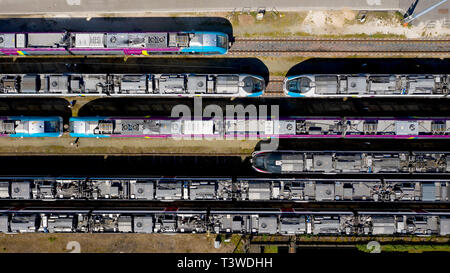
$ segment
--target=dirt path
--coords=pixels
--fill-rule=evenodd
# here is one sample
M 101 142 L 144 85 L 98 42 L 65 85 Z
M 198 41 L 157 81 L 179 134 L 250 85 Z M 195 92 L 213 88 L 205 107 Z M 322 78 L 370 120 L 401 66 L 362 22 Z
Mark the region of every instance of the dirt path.
M 8 234 L 0 234 L 0 253 L 65 253 L 70 251 L 66 249 L 68 242 L 75 241 L 79 243 L 81 248 L 81 253 L 182 253 L 226 253 L 233 252 L 235 246 L 231 243 L 223 243 L 219 249 L 214 248 L 215 235 L 197 234 L 176 234 L 172 235 L 160 234 L 16 234 L 12 235 Z
M 80 139 L 77 144 L 71 145 L 75 139 L 68 136 L 59 138 L 0 138 L 0 154 L 6 155 L 11 154 L 17 155 L 36 154 L 121 154 L 164 154 L 168 153 L 175 154 L 191 154 L 202 153 L 214 155 L 215 154 L 251 154 L 258 140 L 218 140 L 214 141 L 210 140 L 184 140 L 162 139 L 128 138 L 88 138 Z

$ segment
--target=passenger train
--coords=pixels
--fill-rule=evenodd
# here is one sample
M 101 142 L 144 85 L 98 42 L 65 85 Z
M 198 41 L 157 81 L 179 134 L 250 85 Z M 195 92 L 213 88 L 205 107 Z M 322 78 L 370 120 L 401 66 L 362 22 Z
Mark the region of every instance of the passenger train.
M 443 236 L 450 235 L 450 217 L 448 212 L 388 212 L 364 211 L 348 212 L 344 211 L 330 212 L 282 212 L 274 210 L 240 210 L 236 211 L 218 210 L 195 210 L 191 211 L 185 210 L 171 211 L 157 210 L 139 211 L 97 210 L 90 211 L 86 210 L 77 211 L 73 210 L 60 211 L 54 210 L 50 212 L 34 210 L 23 210 L 21 211 L 0 211 L 0 232 L 7 233 L 18 233 L 41 232 L 55 233 L 60 232 L 85 233 L 185 233 L 247 234 L 260 235 L 266 234 L 277 235 L 299 235 L 303 234 L 316 235 L 375 235 L 408 236 L 415 235 L 424 236 L 438 235 Z
M 196 74 L 192 73 L 170 74 L 95 74 L 78 73 L 39 74 L 0 74 L 0 96 L 115 96 L 128 97 L 139 96 L 186 97 L 194 96 L 217 97 L 256 97 L 264 95 L 266 86 L 264 80 L 261 76 L 245 74 Z M 418 97 L 443 98 L 449 96 L 450 80 L 450 75 L 396 75 L 361 74 L 357 75 L 308 75 L 290 76 L 285 78 L 283 88 L 285 95 L 291 97 L 315 97 L 320 98 L 343 97 Z
M 289 76 L 285 78 L 283 87 L 285 95 L 292 97 L 321 97 L 325 98 L 332 97 L 346 97 L 350 96 L 355 97 L 445 97 L 449 94 L 450 86 L 450 75 L 445 74 L 439 75 L 435 75 L 423 74 L 419 75 L 405 74 L 394 74 L 390 75 L 376 74 L 360 74 L 356 75 L 346 74 L 305 74 L 303 75 Z
M 200 119 L 163 117 L 71 117 L 70 122 L 70 136 L 75 137 L 134 137 L 157 138 L 209 138 L 218 139 L 247 138 L 251 139 L 280 138 L 405 138 L 409 139 L 426 138 L 450 138 L 450 119 L 446 118 L 357 118 L 319 117 L 289 117 L 277 119 L 257 119 L 221 118 L 217 117 Z M 63 121 L 61 117 L 34 117 L 12 116 L 10 117 L 0 117 L 0 136 L 19 137 L 60 137 L 63 132 Z
M 450 118 L 428 118 L 410 117 L 406 118 L 350 117 L 343 118 L 337 117 L 282 117 L 276 120 L 270 117 L 262 119 L 242 118 L 206 118 L 195 120 L 188 118 L 154 117 L 75 117 L 70 119 L 71 135 L 75 137 L 151 137 L 163 138 L 178 137 L 225 138 L 241 137 L 248 138 L 409 138 L 450 138 Z
M 415 151 L 411 152 L 401 151 L 396 152 L 390 151 L 259 151 L 253 153 L 251 161 L 253 167 L 256 171 L 264 173 L 283 174 L 308 173 L 327 173 L 331 174 L 342 173 L 364 173 L 368 174 L 381 173 L 405 173 L 418 174 L 423 173 L 446 174 L 450 173 L 450 152 L 421 152 Z
M 154 96 L 169 97 L 190 97 L 194 96 L 215 97 L 256 97 L 264 94 L 265 86 L 264 78 L 255 75 L 241 74 L 82 74 L 68 73 L 66 74 L 0 74 L 0 97 L 21 96 L 108 96 L 112 97 L 135 96 L 141 96 L 150 97 Z
M 450 202 L 450 179 L 337 179 L 274 178 L 224 177 L 102 177 L 16 177 L 0 177 L 0 200 L 120 200 L 153 201 L 225 201 L 304 202 L 419 202 L 444 203 Z
M 0 137 L 60 137 L 63 132 L 63 121 L 61 117 L 35 117 L 13 116 L 5 116 L 0 118 Z
M 112 32 L 54 32 L 56 33 L 32 32 L 0 33 L 0 55 L 19 56 L 62 55 L 136 55 L 145 56 L 159 54 L 200 54 L 205 55 L 226 54 L 229 47 L 228 34 L 217 32 L 187 31 L 189 32 L 126 32 L 122 33 Z

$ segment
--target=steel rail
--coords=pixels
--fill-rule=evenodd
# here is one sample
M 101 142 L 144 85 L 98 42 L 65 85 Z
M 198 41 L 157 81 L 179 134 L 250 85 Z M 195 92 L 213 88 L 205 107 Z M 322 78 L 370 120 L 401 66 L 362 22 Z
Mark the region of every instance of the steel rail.
M 258 37 L 256 38 L 236 38 L 233 44 L 229 50 L 229 55 L 249 55 L 290 56 L 294 55 L 301 56 L 341 56 L 356 55 L 393 56 L 403 55 L 412 56 L 437 56 L 441 57 L 450 55 L 450 39 L 380 39 L 340 38 L 310 38 L 298 37 L 276 38 Z

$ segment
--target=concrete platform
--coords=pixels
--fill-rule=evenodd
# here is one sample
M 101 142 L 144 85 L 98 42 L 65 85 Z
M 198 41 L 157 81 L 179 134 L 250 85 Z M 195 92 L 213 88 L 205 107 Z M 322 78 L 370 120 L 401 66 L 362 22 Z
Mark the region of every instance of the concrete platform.
M 405 10 L 412 4 L 405 0 L 324 0 L 320 1 L 314 0 L 304 0 L 300 1 L 292 0 L 277 0 L 275 4 L 273 0 L 230 0 L 226 1 L 218 0 L 186 0 L 182 1 L 174 0 L 159 1 L 137 0 L 126 1 L 116 0 L 41 0 L 38 2 L 27 0 L 0 0 L 0 14 L 43 14 L 60 13 L 73 15 L 75 13 L 107 13 L 140 12 L 223 12 L 249 10 L 255 11 L 259 8 L 265 8 L 270 11 L 274 6 L 279 11 L 331 10 L 349 9 L 356 10 Z
M 0 16 L 48 16 L 77 17 L 106 16 L 110 14 L 121 14 L 146 13 L 176 13 L 197 12 L 201 13 L 214 12 L 244 12 L 257 11 L 262 8 L 268 11 L 276 10 L 280 12 L 318 10 L 341 10 L 345 9 L 369 11 L 398 11 L 404 14 L 413 4 L 414 0 L 304 0 L 300 2 L 293 0 L 279 0 L 275 2 L 271 0 L 230 0 L 226 1 L 216 0 L 186 0 L 182 1 L 174 0 L 159 1 L 137 0 L 126 1 L 114 0 L 42 0 L 37 3 L 30 0 L 0 0 Z M 418 24 L 422 22 L 429 23 L 431 28 L 436 21 L 444 19 L 444 25 L 450 24 L 450 17 L 449 12 L 450 0 L 435 9 L 415 20 L 412 24 Z M 414 12 L 419 13 L 441 0 L 420 0 L 417 4 Z

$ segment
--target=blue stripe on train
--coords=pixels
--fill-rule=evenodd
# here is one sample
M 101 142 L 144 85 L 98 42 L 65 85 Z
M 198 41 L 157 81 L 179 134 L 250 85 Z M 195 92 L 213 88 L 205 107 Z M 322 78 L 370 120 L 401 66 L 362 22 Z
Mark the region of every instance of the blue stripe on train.
M 10 120 L 31 121 L 57 121 L 61 123 L 62 123 L 62 118 L 60 117 L 39 117 L 33 116 L 29 117 L 19 116 L 9 116 L 8 119 Z M 36 133 L 32 134 L 28 133 L 23 133 L 9 134 L 10 137 L 60 137 L 62 134 L 62 132 L 49 132 L 45 133 Z
M 82 134 L 74 133 L 70 133 L 70 136 L 73 137 L 80 137 L 97 138 L 106 138 L 111 136 L 109 135 L 103 135 L 87 134 Z
M 18 133 L 14 134 L 11 134 L 8 136 L 13 137 L 60 137 L 61 135 L 61 133 L 36 133 L 32 134 L 24 133 Z
M 293 97 L 305 97 L 305 95 L 298 93 L 292 92 L 288 92 L 287 95 Z
M 194 52 L 199 53 L 206 53 L 203 55 L 216 54 L 226 54 L 228 50 L 223 48 L 211 46 L 205 46 L 199 47 L 201 46 L 196 46 L 194 47 L 189 47 L 181 49 L 181 52 L 186 53 Z
M 256 97 L 264 95 L 263 94 L 263 93 L 261 90 L 260 92 L 256 92 L 249 95 L 247 96 L 250 97 Z

